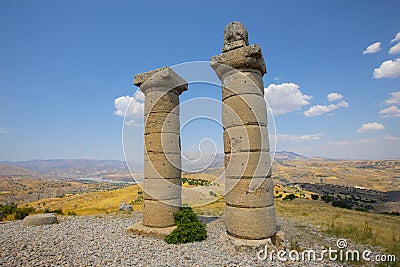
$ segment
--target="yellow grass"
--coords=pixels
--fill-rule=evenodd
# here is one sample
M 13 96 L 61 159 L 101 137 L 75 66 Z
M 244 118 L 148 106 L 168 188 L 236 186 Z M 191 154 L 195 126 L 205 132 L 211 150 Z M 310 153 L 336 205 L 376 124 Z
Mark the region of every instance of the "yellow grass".
M 136 198 L 140 189 L 138 185 L 134 185 L 115 190 L 100 192 L 93 192 L 69 196 L 62 198 L 55 198 L 43 199 L 26 204 L 38 210 L 45 210 L 46 208 L 50 210 L 61 209 L 64 214 L 73 213 L 77 215 L 84 215 L 108 213 L 118 211 L 119 204 L 124 203 L 132 204 L 134 210 L 141 210 L 141 204 L 135 204 L 134 201 Z

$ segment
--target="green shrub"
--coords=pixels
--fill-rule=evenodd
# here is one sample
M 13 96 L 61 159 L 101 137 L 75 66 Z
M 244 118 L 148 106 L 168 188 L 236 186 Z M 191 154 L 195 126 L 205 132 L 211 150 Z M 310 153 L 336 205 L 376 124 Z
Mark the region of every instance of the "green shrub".
M 197 216 L 193 211 L 191 207 L 180 207 L 178 211 L 174 215 L 174 220 L 177 226 L 177 228 L 171 232 L 171 234 L 166 236 L 164 239 L 167 243 L 173 244 L 177 244 L 188 243 L 205 240 L 207 237 L 207 232 L 205 224 L 198 220 Z
M 333 199 L 335 199 L 331 196 L 327 195 L 323 195 L 322 197 L 321 195 L 321 199 L 327 203 L 332 202 Z
M 293 194 L 288 194 L 290 195 L 286 195 L 283 199 L 284 200 L 292 200 L 296 198 L 297 197 Z
M 14 219 L 19 220 L 21 220 L 28 216 L 33 210 L 33 208 L 17 208 L 15 211 Z
M 311 198 L 314 200 L 318 200 L 319 199 L 319 195 L 317 194 L 311 194 Z
M 333 200 L 332 202 L 332 206 L 335 207 L 343 208 L 348 209 L 352 209 L 352 205 L 347 202 L 343 200 Z
M 61 209 L 49 210 L 47 207 L 44 211 L 44 213 L 54 213 L 58 215 L 63 215 L 63 213 Z

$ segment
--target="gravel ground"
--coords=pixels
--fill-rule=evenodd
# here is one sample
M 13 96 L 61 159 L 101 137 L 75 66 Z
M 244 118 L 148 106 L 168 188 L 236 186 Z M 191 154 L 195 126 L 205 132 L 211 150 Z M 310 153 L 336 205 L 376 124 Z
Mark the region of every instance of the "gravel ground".
M 0 266 L 135 266 L 343 266 L 330 261 L 320 262 L 275 262 L 257 260 L 256 249 L 237 249 L 222 237 L 224 231 L 223 218 L 206 218 L 208 237 L 206 241 L 180 245 L 170 245 L 163 241 L 126 233 L 126 228 L 133 223 L 140 220 L 140 212 L 128 215 L 68 216 L 59 217 L 59 224 L 26 227 L 19 221 L 0 224 Z M 282 230 L 293 233 L 294 229 L 291 224 L 279 219 Z

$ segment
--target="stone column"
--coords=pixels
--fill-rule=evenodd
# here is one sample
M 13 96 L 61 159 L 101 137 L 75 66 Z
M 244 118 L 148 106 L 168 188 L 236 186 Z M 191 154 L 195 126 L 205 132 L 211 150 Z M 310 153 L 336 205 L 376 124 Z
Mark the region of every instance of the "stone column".
M 167 67 L 135 75 L 134 80 L 135 85 L 140 86 L 140 90 L 145 94 L 144 113 L 145 118 L 144 135 L 145 146 L 144 157 L 144 172 L 143 195 L 144 199 L 142 217 L 142 222 L 144 226 L 161 228 L 175 225 L 172 213 L 176 212 L 181 204 L 181 150 L 180 146 L 179 95 L 188 89 L 186 81 L 176 74 L 173 70 L 168 67 Z
M 248 45 L 248 32 L 240 22 L 232 22 L 226 26 L 224 33 L 224 42 L 223 53 L 212 58 L 211 65 L 222 82 L 222 96 L 223 100 L 222 119 L 224 130 L 225 173 L 226 177 L 226 230 L 229 235 L 241 239 L 259 240 L 272 237 L 276 232 L 276 218 L 274 206 L 273 183 L 271 176 L 271 161 L 270 157 L 267 127 L 267 111 L 264 96 L 264 88 L 262 76 L 267 72 L 260 45 Z

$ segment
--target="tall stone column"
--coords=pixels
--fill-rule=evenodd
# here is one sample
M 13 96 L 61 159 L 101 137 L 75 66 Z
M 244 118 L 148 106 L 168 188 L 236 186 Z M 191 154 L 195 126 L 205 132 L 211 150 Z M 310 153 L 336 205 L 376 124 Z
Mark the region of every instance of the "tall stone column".
M 174 225 L 173 213 L 176 212 L 181 204 L 181 161 L 179 107 L 179 95 L 188 89 L 186 81 L 176 74 L 173 70 L 168 67 L 167 67 L 135 75 L 134 82 L 135 86 L 140 86 L 140 90 L 145 94 L 144 113 L 145 118 L 144 133 L 145 148 L 144 155 L 144 172 L 143 195 L 144 199 L 142 217 L 142 225 L 150 227 L 157 227 L 162 228 Z
M 276 218 L 274 206 L 273 183 L 271 176 L 271 161 L 270 157 L 267 127 L 267 110 L 264 98 L 264 88 L 262 76 L 267 72 L 260 45 L 248 45 L 248 32 L 240 22 L 232 22 L 226 26 L 224 33 L 224 42 L 223 53 L 212 58 L 210 64 L 222 82 L 222 96 L 223 100 L 222 119 L 224 130 L 224 140 L 226 187 L 226 229 L 228 234 L 234 237 L 242 239 L 259 240 L 272 237 L 276 232 Z

